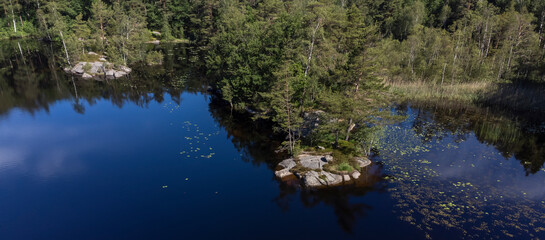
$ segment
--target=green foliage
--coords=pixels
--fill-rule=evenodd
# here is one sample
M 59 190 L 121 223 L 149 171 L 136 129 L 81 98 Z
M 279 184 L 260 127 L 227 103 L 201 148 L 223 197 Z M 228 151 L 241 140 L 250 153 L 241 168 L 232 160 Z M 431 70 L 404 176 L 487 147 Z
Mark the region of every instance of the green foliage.
M 342 163 L 337 166 L 337 170 L 339 171 L 348 172 L 353 172 L 354 170 L 354 169 L 349 163 L 345 162 Z
M 91 71 L 92 65 L 90 63 L 86 63 L 83 67 L 84 72 L 89 73 L 90 69 Z
M 148 53 L 147 54 L 146 59 L 146 63 L 149 65 L 158 65 L 162 64 L 163 60 L 163 56 L 162 52 L 158 51 L 152 51 Z

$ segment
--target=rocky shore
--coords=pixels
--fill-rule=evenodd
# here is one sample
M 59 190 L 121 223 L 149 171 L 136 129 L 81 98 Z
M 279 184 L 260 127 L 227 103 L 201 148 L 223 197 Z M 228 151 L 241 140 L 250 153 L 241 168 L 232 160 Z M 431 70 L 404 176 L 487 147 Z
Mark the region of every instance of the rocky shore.
M 109 78 L 107 79 L 119 78 L 123 77 L 130 73 L 132 70 L 131 68 L 124 66 L 116 66 L 112 63 L 108 62 L 104 56 L 99 56 L 95 53 L 89 53 L 89 55 L 94 55 L 98 56 L 98 61 L 83 61 L 79 62 L 74 66 L 70 68 L 66 68 L 65 71 L 72 74 L 79 76 L 85 79 L 89 79 L 93 78 L 98 79 Z
M 295 177 L 300 180 L 302 186 L 309 188 L 315 188 L 336 186 L 356 180 L 361 176 L 365 167 L 371 165 L 371 161 L 365 158 L 357 158 L 353 159 L 354 168 L 350 171 L 342 171 L 332 170 L 331 166 L 327 166 L 337 164 L 330 154 L 318 155 L 307 153 L 303 153 L 294 158 L 286 159 L 279 163 L 275 172 L 276 177 L 282 179 L 286 179 L 290 177 Z

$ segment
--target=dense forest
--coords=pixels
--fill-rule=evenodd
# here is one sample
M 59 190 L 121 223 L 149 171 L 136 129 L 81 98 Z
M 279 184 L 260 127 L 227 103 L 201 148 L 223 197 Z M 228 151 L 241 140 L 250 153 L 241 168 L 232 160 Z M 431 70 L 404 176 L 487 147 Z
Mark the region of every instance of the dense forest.
M 477 83 L 495 84 L 529 82 L 536 84 L 545 82 L 545 1 L 537 0 L 308 0 L 294 1 L 270 0 L 161 0 L 157 1 L 143 0 L 112 1 L 92 0 L 1 0 L 0 38 L 35 38 L 66 47 L 58 54 L 61 67 L 82 59 L 89 50 L 103 53 L 114 63 L 126 65 L 148 60 L 157 54 L 146 50 L 145 43 L 158 39 L 162 41 L 187 40 L 198 52 L 203 64 L 202 68 L 233 110 L 248 110 L 255 113 L 254 117 L 272 119 L 278 131 L 287 135 L 286 148 L 290 153 L 295 153 L 303 146 L 319 145 L 368 154 L 373 144 L 374 129 L 392 118 L 388 111 L 382 110 L 390 104 L 388 87 L 395 84 L 416 84 L 438 87 Z M 319 114 L 322 122 L 310 135 L 306 134 L 304 117 Z

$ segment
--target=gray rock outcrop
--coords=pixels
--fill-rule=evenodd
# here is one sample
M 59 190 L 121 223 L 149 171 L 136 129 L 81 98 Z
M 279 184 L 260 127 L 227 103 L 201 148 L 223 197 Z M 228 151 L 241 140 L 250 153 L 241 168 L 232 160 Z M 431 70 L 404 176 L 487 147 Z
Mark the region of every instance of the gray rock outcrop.
M 114 65 L 108 62 L 104 61 L 98 61 L 94 62 L 78 62 L 74 67 L 65 69 L 69 73 L 80 76 L 85 79 L 106 77 L 109 78 L 120 78 L 125 76 L 133 70 L 128 67 L 124 66 L 114 67 Z
M 300 163 L 302 167 L 315 170 L 320 169 L 322 169 L 324 165 L 328 163 L 328 162 L 325 156 L 302 155 L 301 155 L 299 157 L 299 163 Z
M 303 153 L 295 158 L 286 159 L 279 163 L 275 172 L 276 177 L 283 179 L 290 176 L 298 178 L 303 186 L 307 188 L 312 188 L 329 187 L 351 182 L 357 179 L 362 175 L 360 171 L 354 170 L 351 172 L 340 172 L 333 169 L 335 167 L 323 168 L 328 164 L 333 164 L 334 159 L 330 154 L 322 155 L 315 155 L 307 153 Z M 370 160 L 363 158 L 355 158 L 352 164 L 357 164 L 361 168 L 368 166 L 372 163 Z M 326 170 L 329 169 L 334 172 Z

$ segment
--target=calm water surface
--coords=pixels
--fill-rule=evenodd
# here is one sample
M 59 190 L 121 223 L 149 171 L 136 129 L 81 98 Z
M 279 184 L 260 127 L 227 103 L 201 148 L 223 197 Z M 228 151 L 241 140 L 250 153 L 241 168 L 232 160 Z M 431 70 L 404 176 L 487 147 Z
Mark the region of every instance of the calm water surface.
M 464 110 L 399 106 L 394 112 L 408 117 L 403 122 L 390 126 L 376 136 L 381 144 L 373 158 L 374 164 L 364 184 L 314 192 L 305 191 L 275 179 L 273 169 L 281 157 L 274 153 L 277 140 L 264 123 L 252 123 L 244 116 L 233 114 L 206 92 L 207 80 L 199 76 L 192 52 L 183 46 L 165 46 L 166 64 L 161 67 L 137 67 L 129 79 L 104 81 L 78 80 L 55 70 L 55 56 L 42 45 L 26 43 L 27 52 L 22 56 L 9 44 L 3 44 L 0 63 L 0 239 L 193 239 L 197 238 L 284 239 L 422 239 L 428 237 L 435 239 L 484 238 L 545 239 L 545 143 L 542 124 L 527 124 L 481 110 Z

